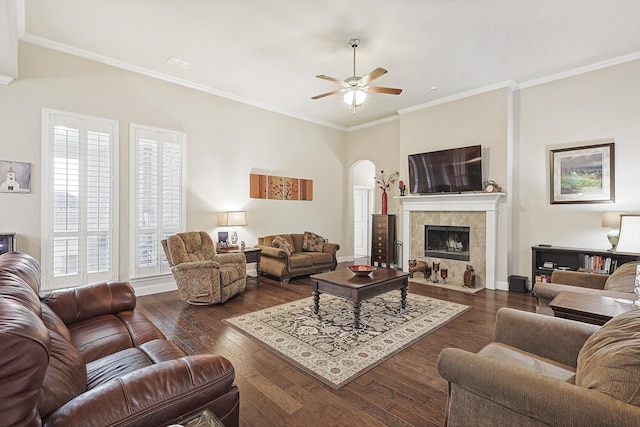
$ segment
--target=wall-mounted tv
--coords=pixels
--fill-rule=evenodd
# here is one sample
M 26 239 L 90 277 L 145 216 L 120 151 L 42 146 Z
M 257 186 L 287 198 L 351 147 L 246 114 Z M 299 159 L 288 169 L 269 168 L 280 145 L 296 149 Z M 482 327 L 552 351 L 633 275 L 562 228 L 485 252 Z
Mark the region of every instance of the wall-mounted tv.
M 482 170 L 482 145 L 476 145 L 451 149 L 408 155 L 410 193 L 417 194 L 479 191 L 483 189 Z

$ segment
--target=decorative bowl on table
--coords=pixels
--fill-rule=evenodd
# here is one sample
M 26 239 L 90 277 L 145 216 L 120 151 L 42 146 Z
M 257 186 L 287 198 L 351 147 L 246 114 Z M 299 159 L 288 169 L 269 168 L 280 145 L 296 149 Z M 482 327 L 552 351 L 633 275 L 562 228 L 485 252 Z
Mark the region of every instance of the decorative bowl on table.
M 365 276 L 378 269 L 377 268 L 377 267 L 369 265 L 351 265 L 347 267 L 356 275 L 359 276 Z

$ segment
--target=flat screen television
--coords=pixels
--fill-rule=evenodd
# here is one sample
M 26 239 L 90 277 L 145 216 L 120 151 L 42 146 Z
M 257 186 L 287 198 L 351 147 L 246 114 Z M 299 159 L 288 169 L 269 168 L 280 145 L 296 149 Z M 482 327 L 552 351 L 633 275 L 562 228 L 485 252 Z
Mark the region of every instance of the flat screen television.
M 482 145 L 476 145 L 451 149 L 408 155 L 409 177 L 409 190 L 411 194 L 418 194 L 481 191 L 483 187 L 482 172 Z

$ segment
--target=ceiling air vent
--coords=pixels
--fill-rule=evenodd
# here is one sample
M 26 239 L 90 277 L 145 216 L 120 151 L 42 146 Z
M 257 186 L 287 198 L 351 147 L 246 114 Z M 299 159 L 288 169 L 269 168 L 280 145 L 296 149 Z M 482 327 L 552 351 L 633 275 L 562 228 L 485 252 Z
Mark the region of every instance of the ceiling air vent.
M 172 56 L 166 61 L 167 63 L 176 67 L 183 70 L 189 69 L 192 65 L 190 62 L 180 59 L 176 57 Z

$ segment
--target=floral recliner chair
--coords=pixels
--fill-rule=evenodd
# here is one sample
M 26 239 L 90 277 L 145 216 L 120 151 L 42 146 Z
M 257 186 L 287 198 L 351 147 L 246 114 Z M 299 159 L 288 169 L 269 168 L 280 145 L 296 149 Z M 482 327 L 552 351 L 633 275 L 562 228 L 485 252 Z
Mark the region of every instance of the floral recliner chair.
M 180 233 L 170 236 L 161 242 L 178 287 L 180 297 L 189 304 L 200 305 L 223 303 L 246 288 L 246 259 L 243 253 L 223 254 L 217 254 L 212 240 L 208 233 L 200 231 Z

